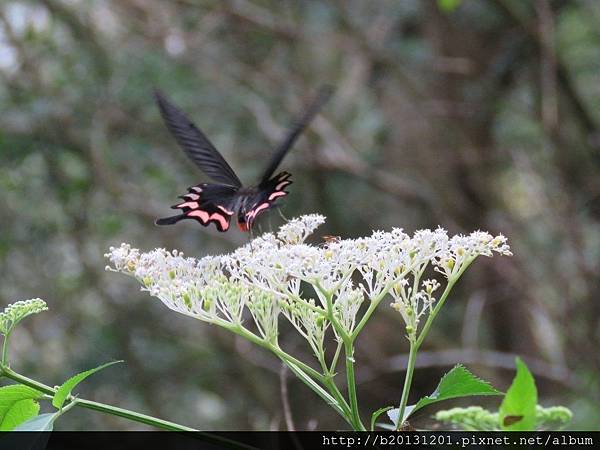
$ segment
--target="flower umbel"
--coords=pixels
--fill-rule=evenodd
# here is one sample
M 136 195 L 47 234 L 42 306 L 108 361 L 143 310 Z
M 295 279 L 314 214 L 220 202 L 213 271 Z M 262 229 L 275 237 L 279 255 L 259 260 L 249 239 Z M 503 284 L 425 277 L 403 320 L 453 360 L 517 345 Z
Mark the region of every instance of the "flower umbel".
M 6 336 L 21 320 L 30 315 L 39 313 L 48 309 L 45 301 L 36 297 L 35 299 L 20 301 L 8 305 L 0 314 L 0 333 Z
M 322 215 L 313 214 L 294 219 L 274 233 L 266 233 L 229 254 L 198 259 L 186 257 L 181 252 L 158 249 L 144 253 L 126 244 L 110 248 L 108 269 L 135 277 L 142 285 L 142 289 L 161 300 L 170 309 L 225 328 L 273 351 L 304 382 L 331 405 L 357 430 L 364 430 L 358 410 L 354 377 L 354 342 L 381 301 L 389 294 L 393 301 L 390 305 L 400 313 L 411 346 L 417 349 L 454 284 L 470 264 L 479 256 L 510 255 L 510 250 L 503 235 L 494 236 L 482 231 L 449 237 L 445 229 L 419 230 L 411 236 L 397 228 L 387 231 L 376 231 L 367 237 L 355 239 L 336 239 L 314 245 L 305 241 L 326 220 Z M 278 336 L 282 318 L 290 323 L 306 341 L 321 368 L 320 372 L 282 350 L 279 345 Z M 349 403 L 342 395 L 333 381 L 342 348 L 346 368 Z M 422 279 L 428 268 L 433 268 L 437 278 Z M 328 352 L 326 346 L 334 344 L 334 352 Z
M 331 322 L 340 325 L 332 327 L 335 334 L 352 334 L 357 324 L 357 316 L 363 302 L 379 302 L 388 292 L 393 300 L 392 307 L 398 311 L 406 324 L 416 331 L 422 318 L 431 311 L 442 283 L 435 279 L 420 280 L 430 265 L 448 281 L 458 276 L 478 255 L 491 256 L 494 252 L 506 255 L 511 254 L 504 235 L 493 236 L 482 231 L 449 237 L 444 229 L 416 231 L 412 237 L 398 228 L 388 232 L 378 231 L 365 238 L 340 240 L 318 245 L 306 244 L 305 240 L 326 219 L 316 214 L 296 218 L 280 228 L 276 234 L 266 233 L 228 255 L 197 258 L 184 257 L 182 252 L 159 249 L 143 253 L 127 244 L 114 248 L 106 255 L 111 264 L 107 269 L 134 276 L 141 282 L 143 290 L 158 298 L 172 310 L 215 324 L 242 325 L 245 319 L 252 319 L 260 335 L 275 341 L 280 317 L 286 318 L 313 346 L 324 338 L 324 330 Z M 315 299 L 301 297 L 301 281 L 312 285 L 316 295 Z M 359 274 L 359 285 L 353 284 L 352 277 Z

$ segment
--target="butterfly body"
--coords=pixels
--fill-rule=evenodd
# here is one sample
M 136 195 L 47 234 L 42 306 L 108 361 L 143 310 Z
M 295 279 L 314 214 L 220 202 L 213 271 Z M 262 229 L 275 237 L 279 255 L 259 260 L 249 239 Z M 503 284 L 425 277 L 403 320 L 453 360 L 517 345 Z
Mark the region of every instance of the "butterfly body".
M 205 227 L 214 223 L 218 231 L 223 232 L 229 230 L 231 218 L 235 216 L 238 228 L 242 231 L 249 231 L 259 214 L 273 207 L 278 200 L 289 193 L 284 189 L 291 184 L 291 174 L 284 172 L 272 176 L 283 158 L 299 135 L 330 95 L 330 89 L 321 89 L 320 94 L 288 134 L 286 138 L 275 152 L 259 183 L 253 186 L 245 187 L 225 160 L 203 133 L 176 107 L 159 92 L 154 93 L 165 123 L 187 155 L 195 164 L 217 183 L 201 183 L 188 188 L 188 193 L 180 196 L 183 201 L 171 207 L 180 210 L 180 214 L 156 220 L 156 225 L 172 225 L 184 219 L 194 219 Z
M 208 183 L 203 183 L 190 187 L 187 194 L 179 197 L 184 201 L 170 207 L 174 209 L 180 209 L 182 214 L 157 220 L 157 225 L 168 225 L 173 224 L 183 219 L 190 218 L 197 220 L 200 224 L 207 226 L 211 223 L 215 224 L 218 230 L 223 232 L 228 230 L 230 219 L 235 216 L 238 228 L 242 231 L 248 231 L 260 213 L 272 207 L 277 199 L 289 193 L 283 189 L 293 183 L 288 172 L 282 172 L 269 180 L 267 184 L 250 187 L 238 187 Z

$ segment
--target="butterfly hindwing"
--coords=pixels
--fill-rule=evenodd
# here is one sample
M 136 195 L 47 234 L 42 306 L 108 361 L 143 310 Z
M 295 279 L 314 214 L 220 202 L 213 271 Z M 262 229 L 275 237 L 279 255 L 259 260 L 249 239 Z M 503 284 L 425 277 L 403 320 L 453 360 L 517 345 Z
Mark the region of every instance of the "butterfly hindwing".
M 233 207 L 235 200 L 237 189 L 230 186 L 202 183 L 188 189 L 188 193 L 181 196 L 183 201 L 171 207 L 174 209 L 180 209 L 181 213 L 177 215 L 159 219 L 156 222 L 157 225 L 170 225 L 178 222 L 184 219 L 193 219 L 204 226 L 208 226 L 212 223 L 214 223 L 218 231 L 223 232 L 228 231 L 230 224 L 230 220 L 234 213 Z
M 287 172 L 282 172 L 272 178 L 260 184 L 257 192 L 250 197 L 246 203 L 252 206 L 244 212 L 244 220 L 248 227 L 251 227 L 257 216 L 261 213 L 271 208 L 278 199 L 287 195 L 289 193 L 284 189 L 291 184 L 291 174 Z

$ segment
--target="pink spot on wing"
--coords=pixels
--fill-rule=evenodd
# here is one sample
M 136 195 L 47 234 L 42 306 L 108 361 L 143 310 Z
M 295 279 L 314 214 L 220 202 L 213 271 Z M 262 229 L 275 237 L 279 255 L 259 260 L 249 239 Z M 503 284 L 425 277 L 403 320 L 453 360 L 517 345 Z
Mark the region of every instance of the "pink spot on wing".
M 199 207 L 199 203 L 197 202 L 185 202 L 175 206 L 178 208 L 189 208 L 194 209 Z
M 210 216 L 209 220 L 213 220 L 217 221 L 221 225 L 221 229 L 224 231 L 228 229 L 229 225 L 229 223 L 224 216 L 221 215 L 217 213 L 214 213 Z
M 252 220 L 262 211 L 269 208 L 270 204 L 266 202 L 261 204 L 252 210 L 247 214 L 247 217 L 252 219 Z
M 277 191 L 279 192 L 273 192 L 268 198 L 269 201 L 271 201 L 278 197 L 287 195 L 287 193 L 282 191 Z
M 196 217 L 200 219 L 203 224 L 207 224 L 211 221 L 219 222 L 220 228 L 224 231 L 228 229 L 229 223 L 227 219 L 222 215 L 218 213 L 214 213 L 210 215 L 205 211 L 199 210 L 195 210 L 187 214 L 187 217 Z
M 217 208 L 218 208 L 226 214 L 231 216 L 235 212 L 226 209 L 225 207 L 218 205 Z
M 189 217 L 196 217 L 200 219 L 203 223 L 207 223 L 209 220 L 209 215 L 207 212 L 200 210 L 195 210 L 190 212 L 186 215 Z
M 202 189 L 200 187 L 194 186 L 189 189 L 195 192 L 198 193 L 202 192 Z
M 275 190 L 280 191 L 283 187 L 288 185 L 292 183 L 289 181 L 282 181 L 276 186 Z
M 190 193 L 184 195 L 184 198 L 190 200 L 198 200 L 200 198 L 200 194 Z

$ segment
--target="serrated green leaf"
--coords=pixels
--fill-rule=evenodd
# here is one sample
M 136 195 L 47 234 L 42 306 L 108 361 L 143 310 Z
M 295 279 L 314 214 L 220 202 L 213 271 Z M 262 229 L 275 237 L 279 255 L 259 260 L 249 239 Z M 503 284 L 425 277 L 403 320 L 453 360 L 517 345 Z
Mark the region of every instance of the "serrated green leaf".
M 535 380 L 524 362 L 517 356 L 516 363 L 517 373 L 503 400 L 499 410 L 499 414 L 500 426 L 502 430 L 511 431 L 535 431 L 536 422 L 537 389 L 535 384 Z
M 53 425 L 54 420 L 58 417 L 59 413 L 46 413 L 37 416 L 22 423 L 20 425 L 13 429 L 13 431 L 52 431 Z
M 6 413 L 0 422 L 0 431 L 8 431 L 12 430 L 17 426 L 30 419 L 36 416 L 39 412 L 40 407 L 38 401 L 28 398 L 26 398 L 15 402 Z
M 70 378 L 61 385 L 56 392 L 53 398 L 52 403 L 57 409 L 61 409 L 68 396 L 70 395 L 72 391 L 77 385 L 88 377 L 97 372 L 101 370 L 114 364 L 122 362 L 123 361 L 113 361 L 97 367 L 80 373 Z
M 440 10 L 446 13 L 451 13 L 456 9 L 459 7 L 462 2 L 462 0 L 438 0 L 437 3 Z
M 407 408 L 403 420 L 404 421 L 411 415 L 422 408 L 433 403 L 449 399 L 469 396 L 502 395 L 502 393 L 494 388 L 487 382 L 475 376 L 463 366 L 459 364 L 443 376 L 434 392 L 428 396 L 422 398 L 416 403 L 412 409 Z
M 395 408 L 392 406 L 388 406 L 379 409 L 374 412 L 373 413 L 371 417 L 370 430 L 374 431 L 375 422 L 380 415 L 389 410 Z
M 0 388 L 0 424 L 3 424 L 8 413 L 14 408 L 16 404 L 24 400 L 35 400 L 42 397 L 43 393 L 25 385 L 17 384 L 6 386 Z M 0 429 L 8 429 L 3 427 L 0 425 Z

